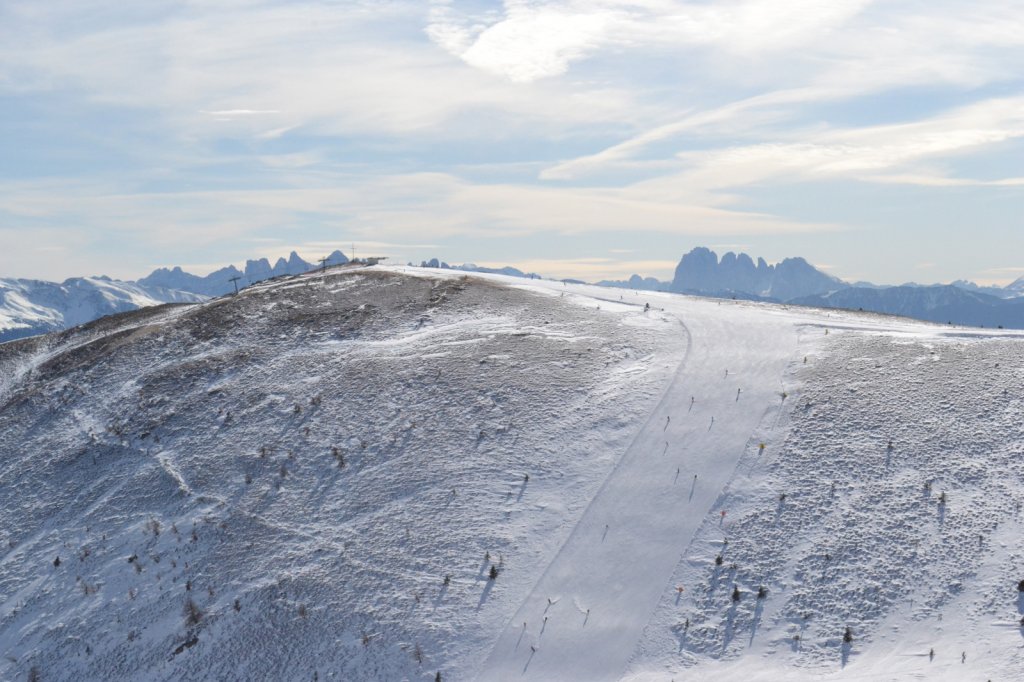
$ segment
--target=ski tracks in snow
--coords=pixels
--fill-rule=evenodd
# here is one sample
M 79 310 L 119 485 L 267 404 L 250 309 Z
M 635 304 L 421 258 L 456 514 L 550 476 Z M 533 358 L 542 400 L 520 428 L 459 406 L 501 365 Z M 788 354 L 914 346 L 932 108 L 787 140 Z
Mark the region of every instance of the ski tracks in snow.
M 695 299 L 664 299 L 667 311 L 682 321 L 688 351 L 665 393 L 536 584 L 498 638 L 478 677 L 483 680 L 612 680 L 621 677 L 683 553 L 715 504 L 764 418 L 781 406 L 780 378 L 797 348 L 797 330 L 792 320 Z M 724 337 L 736 341 L 727 345 L 714 343 Z

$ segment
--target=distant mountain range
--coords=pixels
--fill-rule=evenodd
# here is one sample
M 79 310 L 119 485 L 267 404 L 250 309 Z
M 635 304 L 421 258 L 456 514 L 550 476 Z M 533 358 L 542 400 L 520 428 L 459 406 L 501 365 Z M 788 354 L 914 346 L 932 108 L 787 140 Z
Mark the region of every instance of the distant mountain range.
M 194 302 L 205 300 L 204 296 L 189 292 L 131 282 L 114 281 L 106 277 L 70 278 L 61 283 L 21 279 L 0 279 L 0 342 L 61 330 L 82 324 L 106 315 L 133 310 L 143 307 L 174 302 Z
M 306 261 L 293 251 L 287 260 L 280 257 L 272 267 L 266 258 L 247 261 L 244 270 L 240 270 L 233 265 L 222 268 L 204 277 L 200 277 L 183 271 L 181 267 L 158 269 L 146 277 L 138 280 L 139 284 L 146 286 L 155 286 L 200 294 L 213 297 L 223 295 L 234 291 L 233 278 L 239 278 L 237 282 L 240 289 L 246 286 L 278 276 L 303 274 L 317 267 Z M 327 265 L 341 265 L 349 262 L 349 258 L 337 249 L 327 259 Z
M 468 263 L 460 265 L 452 265 L 433 257 L 432 259 L 421 262 L 420 267 L 429 268 L 433 268 L 495 274 L 535 279 L 542 277 L 535 273 L 526 273 L 514 267 L 508 266 L 500 268 L 494 268 L 479 266 L 472 263 Z M 411 267 L 414 263 L 408 263 Z
M 920 285 L 880 286 L 865 282 L 851 284 L 817 270 L 803 258 L 788 258 L 773 266 L 760 257 L 756 262 L 746 254 L 725 253 L 720 260 L 715 252 L 699 246 L 681 258 L 671 283 L 634 275 L 626 281 L 601 281 L 601 285 L 775 302 L 886 313 L 937 322 L 974 326 L 1024 328 L 1024 276 L 1006 287 L 984 287 L 962 280 L 946 285 Z
M 147 276 L 136 281 L 117 281 L 105 276 L 70 279 L 60 283 L 20 279 L 0 279 L 0 342 L 66 329 L 107 315 L 165 303 L 196 302 L 227 294 L 250 285 L 276 277 L 303 274 L 319 266 L 305 260 L 293 251 L 287 259 L 279 258 L 273 266 L 268 259 L 248 260 L 242 270 L 231 264 L 202 277 L 186 272 L 180 267 L 157 269 Z M 527 274 L 513 267 L 495 268 L 479 267 L 473 264 L 450 265 L 435 258 L 420 265 L 426 267 L 537 278 L 537 274 Z M 351 261 L 342 251 L 336 250 L 325 259 L 328 266 L 343 265 Z
M 706 247 L 697 247 L 682 257 L 670 282 L 634 275 L 625 281 L 600 281 L 598 285 L 885 313 L 937 322 L 972 326 L 1024 328 L 1024 276 L 1006 287 L 984 287 L 964 280 L 945 285 L 920 285 L 880 286 L 865 282 L 850 284 L 818 270 L 804 259 L 794 256 L 771 266 L 762 258 L 728 252 L 721 257 Z M 20 279 L 0 279 L 0 342 L 65 329 L 107 315 L 165 303 L 200 301 L 233 292 L 237 281 L 239 289 L 278 276 L 299 275 L 318 267 L 292 252 L 287 259 L 281 257 L 272 266 L 268 259 L 248 260 L 243 270 L 231 265 L 202 277 L 185 272 L 181 267 L 161 268 L 135 282 L 116 281 L 106 277 L 73 278 L 59 283 Z M 491 268 L 471 264 L 451 265 L 436 258 L 420 263 L 424 267 L 535 278 L 540 276 L 511 267 Z M 326 259 L 326 265 L 344 265 L 350 258 L 337 250 Z
M 0 342 L 66 329 L 108 315 L 166 303 L 197 302 L 234 291 L 233 277 L 240 288 L 278 276 L 303 274 L 317 267 L 292 252 L 288 259 L 280 258 L 272 267 L 268 259 L 248 260 L 243 271 L 231 265 L 201 277 L 183 271 L 181 267 L 158 269 L 146 277 L 134 282 L 113 280 L 102 276 L 69 279 L 61 283 L 21 279 L 0 279 Z M 336 251 L 327 258 L 327 265 L 338 265 L 350 261 L 341 251 Z
M 903 316 L 936 322 L 970 326 L 1024 329 L 1024 297 L 1002 298 L 966 289 L 953 285 L 915 286 L 904 285 L 884 288 L 850 287 L 825 294 L 800 297 L 787 301 L 793 304 L 832 308 L 869 311 Z

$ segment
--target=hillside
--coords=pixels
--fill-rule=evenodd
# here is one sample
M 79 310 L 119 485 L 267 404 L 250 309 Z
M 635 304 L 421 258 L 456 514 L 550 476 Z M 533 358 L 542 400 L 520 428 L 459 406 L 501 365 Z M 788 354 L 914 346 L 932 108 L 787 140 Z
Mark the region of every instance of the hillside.
M 668 680 L 698 675 L 718 679 L 1009 679 L 1022 668 L 1022 558 L 1024 335 L 944 327 L 878 316 L 412 268 L 362 268 L 276 280 L 209 303 L 143 309 L 56 334 L 0 345 L 0 631 L 0 678 L 57 680 L 380 679 Z
M 635 421 L 655 401 L 665 374 L 679 362 L 678 323 L 631 309 L 597 311 L 530 292 L 483 283 L 366 272 L 273 283 L 198 307 L 147 309 L 64 333 L 3 345 L 0 407 L 0 534 L 0 650 L 0 679 L 22 678 L 35 666 L 45 679 L 137 679 L 141 670 L 156 679 L 309 679 L 317 672 L 341 679 L 425 679 L 437 670 L 468 669 L 530 583 L 532 569 L 552 551 L 628 443 Z M 190 626 L 182 614 L 190 598 L 202 615 Z M 486 577 L 492 563 L 501 566 L 497 582 Z

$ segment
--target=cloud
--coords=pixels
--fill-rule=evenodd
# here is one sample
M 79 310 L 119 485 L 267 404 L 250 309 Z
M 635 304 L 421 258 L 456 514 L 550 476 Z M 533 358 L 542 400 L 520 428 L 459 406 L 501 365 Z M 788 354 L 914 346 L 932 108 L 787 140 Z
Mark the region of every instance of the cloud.
M 602 8 L 599 2 L 582 11 L 579 5 L 552 3 L 543 5 L 521 2 L 506 2 L 506 16 L 486 27 L 475 25 L 460 17 L 447 5 L 435 5 L 426 32 L 436 43 L 471 66 L 487 72 L 504 76 L 515 82 L 528 82 L 565 73 L 571 63 L 600 48 L 614 29 L 618 18 L 614 9 Z
M 120 193 L 114 188 L 97 183 L 23 182 L 0 185 L 0 216 L 6 215 L 8 224 L 57 226 L 74 222 L 84 234 L 92 232 L 153 250 L 208 249 L 258 237 L 280 239 L 260 250 L 270 253 L 286 247 L 271 244 L 315 244 L 344 250 L 353 240 L 367 248 L 431 248 L 443 239 L 457 237 L 520 237 L 641 231 L 674 235 L 801 234 L 835 229 L 834 225 L 784 220 L 770 215 L 689 204 L 673 194 L 656 196 L 642 187 L 557 189 L 508 183 L 481 185 L 444 173 L 423 173 L 378 177 L 320 173 L 317 187 L 292 187 Z M 311 224 L 320 232 L 342 233 L 332 239 L 310 239 Z M 295 226 L 298 215 L 308 227 Z
M 713 204 L 731 203 L 734 199 L 719 192 L 762 184 L 796 183 L 840 178 L 886 184 L 910 184 L 926 186 L 1016 186 L 1021 184 L 1021 178 L 985 180 L 949 177 L 929 165 L 934 161 L 961 157 L 981 149 L 1024 137 L 1024 96 L 987 100 L 951 110 L 930 118 L 906 123 L 835 129 L 818 129 L 781 133 L 774 141 L 678 153 L 676 173 L 661 176 L 636 185 L 656 193 L 676 190 L 685 194 L 690 200 Z
M 45 9 L 26 9 L 16 30 L 0 28 L 0 91 L 24 93 L 58 91 L 81 93 L 92 106 L 151 109 L 159 112 L 160 122 L 188 139 L 230 136 L 273 138 L 299 128 L 325 135 L 439 133 L 467 110 L 503 119 L 504 127 L 526 125 L 563 131 L 581 123 L 620 121 L 629 107 L 642 110 L 625 88 L 536 85 L 516 88 L 456 61 L 428 42 L 418 30 L 422 11 L 416 2 L 365 2 L 327 3 L 308 0 L 289 4 L 260 3 L 243 7 L 233 3 L 184 4 L 171 11 L 111 25 L 88 18 L 75 3 L 57 2 Z M 76 27 L 56 34 L 52 25 L 72 25 Z
M 805 174 L 852 175 L 869 179 L 876 172 L 908 167 L 922 160 L 955 156 L 1024 136 L 1024 96 L 988 100 L 955 109 L 934 117 L 909 123 L 875 126 L 824 132 L 811 137 L 811 143 L 793 143 L 776 146 L 751 147 L 725 152 L 743 163 L 742 157 L 749 154 L 755 161 L 773 159 L 768 163 L 777 171 L 789 168 Z
M 229 110 L 207 111 L 199 111 L 202 113 L 213 116 L 226 117 L 242 116 L 263 115 L 277 114 L 281 112 L 277 110 L 264 110 L 242 109 L 227 109 Z
M 618 260 L 599 257 L 589 258 L 547 259 L 541 258 L 507 261 L 478 262 L 477 265 L 496 268 L 511 265 L 525 272 L 534 272 L 546 277 L 559 279 L 572 278 L 588 281 L 597 281 L 603 279 L 625 279 L 635 274 L 642 273 L 646 276 L 652 276 L 665 280 L 670 280 L 678 261 L 667 260 Z
M 603 50 L 639 50 L 708 47 L 748 55 L 795 48 L 821 37 L 850 19 L 870 4 L 870 0 L 836 0 L 825 4 L 811 0 L 746 0 L 708 4 L 664 1 L 640 2 L 633 0 L 551 0 L 545 1 L 507 0 L 500 16 L 459 13 L 451 2 L 435 3 L 426 32 L 436 43 L 471 66 L 521 83 L 564 74 L 573 63 Z

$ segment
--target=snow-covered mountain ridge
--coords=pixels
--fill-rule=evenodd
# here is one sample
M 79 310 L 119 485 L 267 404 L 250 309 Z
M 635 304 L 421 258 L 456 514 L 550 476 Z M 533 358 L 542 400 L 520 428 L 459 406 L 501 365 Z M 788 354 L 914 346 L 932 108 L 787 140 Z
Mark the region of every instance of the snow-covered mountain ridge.
M 105 276 L 68 279 L 61 283 L 21 279 L 0 279 L 0 342 L 66 329 L 108 315 L 171 302 L 196 302 L 233 292 L 236 284 L 241 288 L 272 278 L 302 274 L 315 268 L 303 260 L 294 250 L 287 259 L 279 258 L 273 267 L 266 258 L 247 261 L 244 271 L 230 265 L 202 277 L 185 272 L 180 268 L 159 268 L 146 277 L 134 282 L 114 280 Z M 328 265 L 342 265 L 350 261 L 341 251 L 335 251 L 325 259 Z
M 112 280 L 105 277 L 72 278 L 60 283 L 20 279 L 0 279 L 0 342 L 64 329 L 88 322 L 105 315 L 174 302 L 196 302 L 204 300 L 204 296 L 166 288 Z
M 0 678 L 176 680 L 183 679 L 533 680 L 806 679 L 1011 679 L 1022 666 L 1021 534 L 1024 337 L 1019 333 L 949 328 L 879 316 L 409 268 L 316 272 L 257 285 L 239 295 L 196 305 L 142 309 L 65 332 L 0 345 Z

